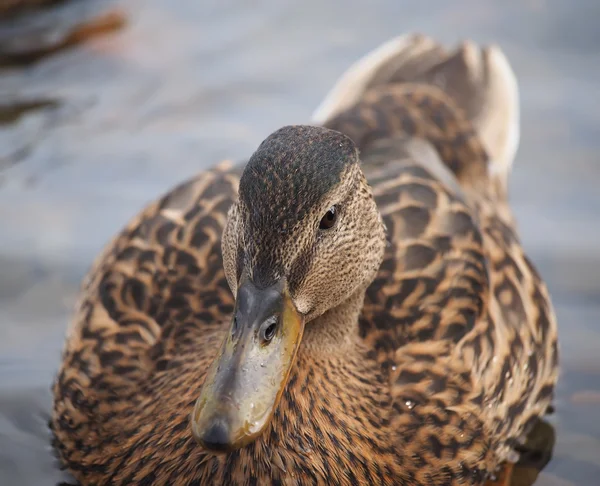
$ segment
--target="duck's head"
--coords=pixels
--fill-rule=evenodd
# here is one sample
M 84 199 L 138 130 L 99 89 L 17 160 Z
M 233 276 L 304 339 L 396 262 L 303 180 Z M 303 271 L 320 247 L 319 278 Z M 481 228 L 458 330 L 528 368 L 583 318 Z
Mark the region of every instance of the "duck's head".
M 238 201 L 231 207 L 223 237 L 224 268 L 229 285 L 237 299 L 230 329 L 207 376 L 191 417 L 193 436 L 210 452 L 228 452 L 244 446 L 255 440 L 268 425 L 288 380 L 306 326 L 324 324 L 311 321 L 343 303 L 372 282 L 383 258 L 385 235 L 381 217 L 359 164 L 358 152 L 352 141 L 341 133 L 319 127 L 287 126 L 271 134 L 251 157 L 240 180 Z

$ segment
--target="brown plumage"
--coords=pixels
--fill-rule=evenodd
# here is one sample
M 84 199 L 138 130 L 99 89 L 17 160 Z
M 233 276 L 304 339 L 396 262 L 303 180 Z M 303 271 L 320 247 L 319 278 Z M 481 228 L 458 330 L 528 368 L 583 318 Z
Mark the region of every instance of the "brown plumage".
M 374 52 L 345 75 L 314 117 L 324 127 L 286 127 L 270 136 L 253 156 L 247 170 L 223 164 L 180 185 L 140 213 L 107 247 L 86 277 L 54 389 L 53 431 L 60 460 L 83 484 L 331 484 L 482 485 L 502 461 L 515 461 L 514 448 L 551 402 L 557 373 L 556 324 L 546 288 L 522 250 L 506 198 L 506 181 L 516 146 L 518 102 L 512 73 L 499 49 L 480 50 L 470 43 L 451 53 L 425 37 L 404 37 Z M 201 421 L 193 410 L 209 365 L 241 331 L 234 296 L 248 280 L 261 289 L 283 280 L 298 314 L 305 321 L 304 334 L 272 418 L 249 444 L 221 455 L 207 451 L 193 439 L 189 424 Z M 254 393 L 261 393 L 264 383 L 256 382 Z M 206 429 L 198 425 L 200 441 Z

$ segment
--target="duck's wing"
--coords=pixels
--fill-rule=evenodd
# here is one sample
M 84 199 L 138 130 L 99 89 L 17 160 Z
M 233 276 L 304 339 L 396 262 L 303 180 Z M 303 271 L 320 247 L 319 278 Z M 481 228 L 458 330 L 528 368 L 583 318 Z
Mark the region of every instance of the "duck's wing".
M 362 78 L 362 91 L 355 86 L 338 111 L 332 101 L 317 113 L 327 126 L 350 135 L 360 147 L 363 165 L 388 229 L 389 245 L 379 274 L 367 293 L 360 330 L 373 355 L 388 370 L 394 407 L 390 421 L 402 447 L 412 452 L 419 467 L 412 468 L 416 484 L 459 484 L 467 476 L 478 484 L 499 461 L 516 458 L 511 449 L 550 403 L 557 367 L 556 324 L 546 288 L 521 248 L 506 197 L 506 183 L 518 136 L 512 134 L 519 119 L 513 73 L 499 49 L 480 50 L 470 43 L 452 53 L 420 37 L 410 37 L 396 44 L 400 52 L 387 54 L 381 63 L 365 61 L 372 73 Z M 437 480 L 424 478 L 433 470 L 441 471 Z M 497 110 L 505 102 L 512 109 Z
M 119 379 L 147 372 L 142 365 L 144 355 L 164 337 L 165 328 L 173 322 L 203 322 L 208 327 L 219 326 L 232 310 L 233 299 L 224 275 L 221 248 L 221 237 L 228 211 L 237 195 L 239 169 L 232 170 L 230 163 L 223 163 L 213 169 L 201 173 L 175 188 L 139 213 L 97 258 L 82 285 L 80 301 L 70 328 L 63 368 L 79 368 L 77 360 L 87 358 L 94 361 L 85 363 L 86 374 L 90 377 L 97 375 Z M 141 359 L 140 365 L 132 369 L 131 361 Z M 67 358 L 72 353 L 73 361 Z
M 206 337 L 205 347 L 197 347 L 198 370 L 204 370 L 221 342 L 219 331 L 233 309 L 233 299 L 224 275 L 221 250 L 221 236 L 229 208 L 237 194 L 239 171 L 221 163 L 217 168 L 202 173 L 179 186 L 141 212 L 107 247 L 97 259 L 85 280 L 63 353 L 63 361 L 54 385 L 55 405 L 52 422 L 58 451 L 64 464 L 91 480 L 98 471 L 80 466 L 94 460 L 89 452 L 98 446 L 98 437 L 103 437 L 106 451 L 119 451 L 124 444 L 117 442 L 140 424 L 123 415 L 141 405 L 147 398 L 144 382 L 149 378 L 161 380 L 162 371 L 175 364 L 179 347 L 188 344 L 187 334 L 202 332 Z M 193 397 L 181 396 L 182 406 L 188 406 Z M 187 427 L 187 416 L 183 413 L 180 418 Z M 194 390 L 198 382 L 189 384 L 190 391 Z

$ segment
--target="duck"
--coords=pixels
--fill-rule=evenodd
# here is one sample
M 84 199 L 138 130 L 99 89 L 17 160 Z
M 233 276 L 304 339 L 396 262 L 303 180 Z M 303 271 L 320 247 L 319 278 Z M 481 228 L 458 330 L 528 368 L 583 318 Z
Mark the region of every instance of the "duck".
M 245 163 L 222 162 L 173 188 L 137 214 L 97 257 L 83 282 L 53 387 L 52 442 L 61 464 L 82 484 L 256 485 L 371 484 L 416 486 L 481 485 L 493 480 L 499 468 L 515 463 L 528 432 L 552 404 L 558 372 L 557 326 L 548 289 L 521 245 L 506 186 L 519 142 L 519 101 L 516 77 L 502 49 L 469 41 L 450 49 L 426 35 L 408 34 L 389 40 L 360 59 L 342 75 L 306 125 L 286 125 L 268 136 Z

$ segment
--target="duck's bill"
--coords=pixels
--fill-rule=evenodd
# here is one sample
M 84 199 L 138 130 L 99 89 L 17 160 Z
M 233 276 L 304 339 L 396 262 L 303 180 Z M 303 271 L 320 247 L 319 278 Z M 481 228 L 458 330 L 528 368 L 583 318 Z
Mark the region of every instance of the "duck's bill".
M 192 432 L 197 441 L 207 450 L 214 452 L 229 452 L 244 446 L 256 439 L 269 424 L 286 385 L 304 331 L 304 321 L 291 300 L 284 281 L 280 281 L 267 289 L 259 289 L 250 282 L 243 283 L 238 290 L 235 310 L 231 328 L 206 376 L 205 381 L 191 417 Z

